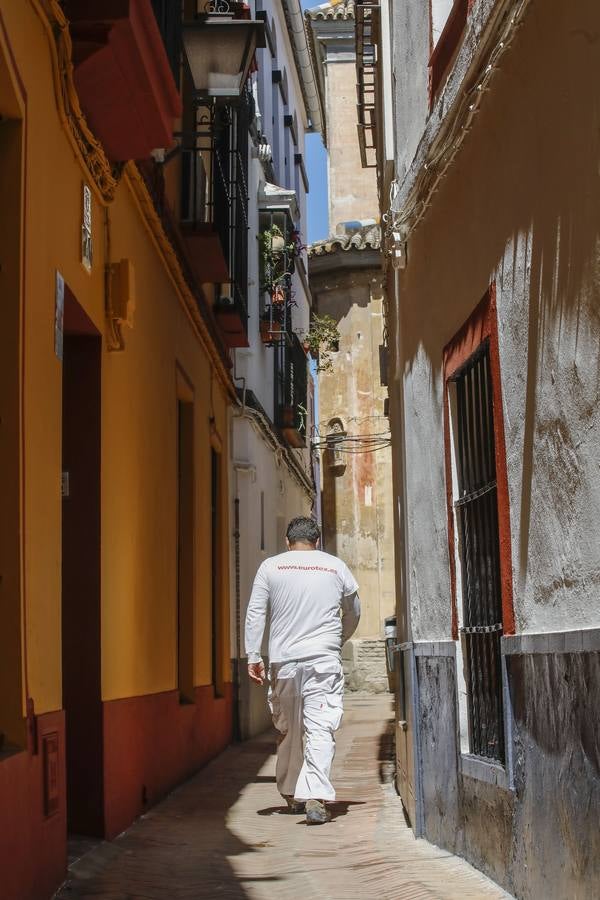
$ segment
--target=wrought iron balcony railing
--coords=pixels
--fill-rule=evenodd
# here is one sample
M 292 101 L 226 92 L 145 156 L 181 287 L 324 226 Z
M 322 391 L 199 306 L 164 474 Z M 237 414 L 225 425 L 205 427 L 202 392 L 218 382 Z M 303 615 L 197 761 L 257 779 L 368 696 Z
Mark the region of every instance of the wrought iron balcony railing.
M 308 382 L 307 359 L 306 354 L 297 335 L 293 334 L 291 340 L 282 342 L 275 346 L 275 408 L 276 424 L 281 430 L 286 441 L 293 447 L 306 447 Z

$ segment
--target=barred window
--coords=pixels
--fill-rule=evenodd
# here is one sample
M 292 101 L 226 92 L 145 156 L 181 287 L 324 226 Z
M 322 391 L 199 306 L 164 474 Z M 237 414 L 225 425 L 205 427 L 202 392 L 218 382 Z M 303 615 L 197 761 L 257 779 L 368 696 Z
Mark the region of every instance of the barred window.
M 461 573 L 462 597 L 461 638 L 466 686 L 470 753 L 504 763 L 504 737 L 501 657 L 502 607 L 494 425 L 489 343 L 487 338 L 472 356 L 452 376 L 450 386 L 453 396 L 454 442 L 457 494 L 454 498 L 454 509 Z

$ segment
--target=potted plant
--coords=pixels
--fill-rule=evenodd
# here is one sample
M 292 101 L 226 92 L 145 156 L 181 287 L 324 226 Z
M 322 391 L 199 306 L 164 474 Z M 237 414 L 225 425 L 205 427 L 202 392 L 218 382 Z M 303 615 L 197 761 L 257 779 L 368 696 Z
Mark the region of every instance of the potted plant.
M 273 224 L 259 234 L 260 260 L 260 280 L 263 291 L 273 295 L 274 288 L 283 283 L 287 277 L 294 272 L 294 258 L 300 252 L 297 245 L 292 238 L 289 242 L 279 226 Z
M 283 331 L 283 308 L 274 305 L 263 314 L 260 320 L 260 336 L 264 344 L 271 344 L 280 337 Z
M 281 423 L 283 435 L 289 446 L 299 449 L 306 446 L 306 442 L 304 433 L 306 428 L 306 419 L 308 414 L 306 409 L 301 403 L 294 406 L 285 406 L 281 408 Z
M 302 344 L 306 354 L 310 353 L 318 362 L 317 370 L 321 372 L 332 372 L 332 365 L 331 353 L 336 352 L 338 348 L 340 335 L 336 322 L 330 315 L 325 314 L 322 316 L 314 315 L 311 320 L 309 330 L 302 336 Z

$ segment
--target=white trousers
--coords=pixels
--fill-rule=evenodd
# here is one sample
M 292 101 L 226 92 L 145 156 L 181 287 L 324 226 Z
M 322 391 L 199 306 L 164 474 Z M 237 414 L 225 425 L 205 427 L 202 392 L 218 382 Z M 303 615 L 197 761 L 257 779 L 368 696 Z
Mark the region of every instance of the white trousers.
M 318 657 L 307 660 L 272 664 L 270 668 L 269 702 L 275 727 L 282 735 L 277 754 L 276 779 L 280 794 L 302 801 L 310 799 L 335 800 L 335 792 L 329 778 L 335 751 L 334 734 L 342 721 L 344 680 L 341 661 L 333 657 Z

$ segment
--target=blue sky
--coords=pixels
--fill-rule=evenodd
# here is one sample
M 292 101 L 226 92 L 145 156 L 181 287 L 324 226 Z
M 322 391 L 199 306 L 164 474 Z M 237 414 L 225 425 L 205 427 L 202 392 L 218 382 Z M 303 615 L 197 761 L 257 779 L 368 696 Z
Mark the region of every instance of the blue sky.
M 306 164 L 310 188 L 308 196 L 308 226 L 307 241 L 312 242 L 327 237 L 329 232 L 328 225 L 327 165 L 327 155 L 320 134 L 308 134 L 306 138 Z M 317 5 L 322 0 L 302 0 L 303 9 Z

